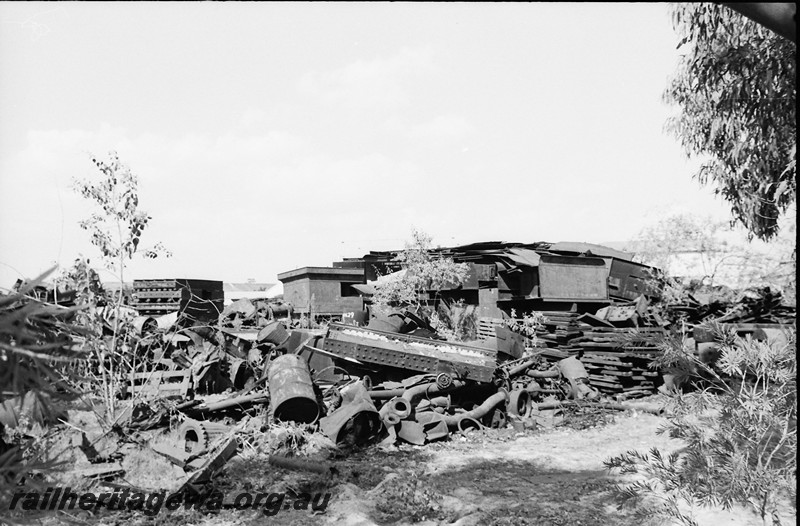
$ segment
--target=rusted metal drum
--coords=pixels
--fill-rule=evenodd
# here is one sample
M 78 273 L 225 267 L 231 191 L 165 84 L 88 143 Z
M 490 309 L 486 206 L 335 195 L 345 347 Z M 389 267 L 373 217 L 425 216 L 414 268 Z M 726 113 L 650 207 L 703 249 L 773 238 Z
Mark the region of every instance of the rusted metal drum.
M 305 358 L 292 354 L 276 357 L 270 364 L 268 375 L 268 379 L 270 398 L 270 411 L 274 420 L 311 424 L 317 421 L 319 417 L 319 408 L 314 392 L 308 364 Z
M 279 346 L 286 342 L 290 336 L 283 323 L 279 321 L 274 321 L 269 323 L 258 332 L 257 341 L 261 343 L 266 342 Z
M 285 317 L 289 317 L 289 306 L 286 304 L 268 304 L 268 311 L 271 318 Z

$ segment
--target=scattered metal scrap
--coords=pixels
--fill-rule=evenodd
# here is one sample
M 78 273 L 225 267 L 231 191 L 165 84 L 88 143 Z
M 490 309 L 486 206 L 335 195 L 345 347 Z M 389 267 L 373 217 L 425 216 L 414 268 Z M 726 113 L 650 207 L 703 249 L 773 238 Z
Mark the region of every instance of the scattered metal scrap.
M 123 395 L 132 399 L 120 426 L 132 432 L 178 425 L 175 444 L 153 443 L 152 449 L 186 472 L 180 491 L 198 491 L 236 452 L 241 442 L 236 424 L 245 415 L 266 415 L 265 428 L 279 422 L 290 422 L 317 431 L 344 450 L 381 442 L 384 446 L 402 442 L 419 445 L 447 438 L 450 434 L 510 426 L 520 431 L 536 425 L 538 411 L 556 410 L 573 405 L 611 410 L 639 409 L 656 413 L 662 410 L 619 404 L 620 400 L 653 393 L 664 380 L 651 363 L 660 353 L 658 343 L 668 324 L 637 290 L 645 288 L 640 273 L 629 279 L 613 278 L 616 271 L 641 269 L 617 253 L 607 253 L 593 246 L 485 244 L 460 248 L 456 253 L 472 264 L 474 287 L 493 281 L 509 284 L 516 270 L 537 268 L 543 282 L 527 296 L 556 298 L 559 294 L 589 294 L 593 300 L 556 310 L 530 311 L 542 321 L 529 333 L 520 319 L 508 316 L 479 318 L 474 343 L 452 342 L 439 337 L 422 314 L 404 311 L 386 315 L 359 313 L 319 330 L 293 327 L 291 307 L 239 299 L 220 312 L 216 324 L 188 325 L 175 315 L 154 316 L 187 300 L 188 282 L 150 280 L 139 283 L 137 301 L 147 309 L 134 323 L 144 354 Z M 776 303 L 775 295 L 761 291 L 727 307 L 673 306 L 672 315 L 696 323 L 713 316 L 721 321 L 757 324 L 784 319 L 788 311 Z M 599 290 L 571 290 L 566 274 L 601 275 L 617 288 L 605 296 Z M 274 467 L 332 474 L 332 465 L 271 454 L 269 461 Z M 106 463 L 83 475 L 109 479 L 121 473 L 117 464 Z M 90 457 L 99 457 L 83 435 L 75 444 Z M 513 302 L 516 293 L 508 287 L 503 301 Z M 570 251 L 586 249 L 582 260 Z M 388 264 L 389 257 L 379 254 L 377 259 Z M 694 335 L 702 341 L 702 329 Z

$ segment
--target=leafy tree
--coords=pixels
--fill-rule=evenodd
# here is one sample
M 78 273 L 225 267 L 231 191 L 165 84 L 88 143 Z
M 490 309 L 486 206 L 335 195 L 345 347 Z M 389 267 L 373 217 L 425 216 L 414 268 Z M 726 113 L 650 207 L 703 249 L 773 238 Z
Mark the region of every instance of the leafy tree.
M 111 152 L 107 161 L 91 159 L 101 174 L 99 181 L 87 180 L 75 180 L 75 190 L 95 205 L 96 209 L 89 218 L 80 222 L 80 227 L 90 233 L 92 243 L 100 249 L 103 262 L 119 279 L 121 287 L 110 312 L 108 306 L 101 314 L 84 318 L 94 332 L 85 342 L 86 347 L 92 350 L 98 363 L 102 396 L 106 406 L 106 416 L 113 420 L 115 412 L 115 398 L 123 377 L 123 370 L 129 362 L 127 355 L 131 348 L 130 342 L 133 332 L 123 313 L 124 269 L 135 254 L 140 253 L 149 258 L 155 258 L 160 255 L 171 256 L 169 252 L 159 243 L 151 248 L 140 248 L 140 239 L 151 218 L 147 213 L 139 208 L 138 180 L 127 165 L 123 163 L 115 152 Z M 71 281 L 81 293 L 79 297 L 87 305 L 96 306 L 98 299 L 91 275 L 87 265 L 79 259 L 72 271 Z M 104 321 L 111 323 L 112 334 L 109 342 L 102 338 Z
M 375 285 L 375 292 L 372 303 L 380 309 L 386 309 L 392 306 L 411 307 L 420 307 L 420 295 L 428 291 L 438 291 L 459 286 L 464 280 L 469 270 L 468 265 L 463 263 L 455 263 L 452 258 L 438 256 L 433 254 L 431 245 L 432 241 L 430 236 L 421 231 L 412 229 L 412 242 L 406 244 L 406 249 L 397 256 L 403 270 L 383 282 Z
M 98 209 L 87 219 L 80 222 L 80 227 L 90 233 L 92 243 L 99 248 L 106 266 L 117 273 L 117 277 L 123 282 L 126 264 L 139 250 L 139 244 L 141 236 L 151 218 L 146 212 L 139 209 L 138 180 L 127 165 L 123 164 L 115 152 L 110 152 L 108 161 L 91 159 L 103 176 L 99 181 L 85 180 L 75 180 L 75 189 L 85 198 L 96 205 Z M 146 257 L 152 259 L 162 254 L 169 257 L 169 252 L 158 242 L 153 248 L 142 249 L 141 253 Z
M 716 192 L 731 204 L 733 223 L 741 223 L 754 236 L 768 241 L 777 234 L 779 217 L 796 198 L 796 70 L 796 45 L 726 7 L 708 3 L 680 3 L 671 5 L 672 22 L 681 39 L 678 47 L 684 50 L 677 72 L 664 93 L 665 102 L 678 107 L 678 114 L 667 122 L 667 130 L 679 139 L 687 155 L 700 157 L 704 162 L 695 177 L 703 184 L 713 183 Z
M 642 229 L 634 240 L 628 243 L 625 249 L 636 254 L 637 261 L 659 268 L 668 276 L 699 279 L 711 286 L 721 284 L 736 288 L 744 288 L 750 286 L 767 286 L 779 288 L 790 303 L 795 300 L 796 281 L 795 272 L 795 229 L 792 223 L 784 225 L 778 236 L 769 243 L 749 242 L 743 232 L 722 221 L 717 221 L 709 217 L 690 214 L 674 214 Z

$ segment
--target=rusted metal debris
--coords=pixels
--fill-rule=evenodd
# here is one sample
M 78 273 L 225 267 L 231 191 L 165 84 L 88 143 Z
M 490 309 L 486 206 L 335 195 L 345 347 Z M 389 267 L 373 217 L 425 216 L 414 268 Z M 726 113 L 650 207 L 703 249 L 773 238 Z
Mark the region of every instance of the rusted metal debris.
M 575 406 L 607 410 L 642 410 L 658 414 L 663 409 L 619 404 L 621 400 L 653 393 L 667 379 L 650 364 L 661 353 L 656 342 L 665 335 L 667 323 L 652 309 L 644 295 L 634 293 L 642 282 L 638 273 L 636 279 L 608 281 L 617 288 L 600 303 L 573 304 L 563 310 L 542 310 L 531 312 L 543 321 L 530 332 L 523 330 L 523 320 L 485 316 L 476 324 L 476 340 L 469 343 L 446 341 L 435 332 L 422 314 L 403 311 L 383 315 L 356 310 L 341 323 L 333 322 L 320 329 L 300 328 L 289 307 L 240 299 L 223 310 L 215 323 L 189 327 L 175 316 L 166 320 L 151 313 L 136 319 L 135 332 L 143 341 L 140 368 L 131 375 L 125 394 L 132 401 L 120 424 L 123 429 L 131 432 L 179 425 L 175 444 L 154 444 L 151 449 L 185 471 L 186 478 L 180 491 L 193 491 L 210 480 L 236 452 L 240 441 L 235 424 L 245 416 L 267 415 L 264 428 L 286 421 L 324 435 L 343 450 L 375 444 L 391 445 L 403 442 L 416 445 L 491 428 L 512 427 L 519 432 L 537 425 L 547 412 Z M 473 262 L 471 284 L 509 281 L 514 269 L 537 268 L 550 284 L 530 293 L 539 297 L 569 292 L 569 272 L 600 273 L 603 258 L 612 262 L 618 274 L 629 264 L 616 254 L 593 253 L 581 262 L 572 261 L 574 246 L 488 246 L 463 248 L 463 255 L 481 255 Z M 762 322 L 782 317 L 773 295 L 763 294 L 722 310 L 683 305 L 676 308 L 685 320 L 697 320 L 710 313 L 727 322 L 750 323 L 741 330 L 762 331 Z M 278 468 L 334 473 L 333 464 L 272 455 L 269 463 Z M 154 301 L 173 290 L 149 280 L 138 298 L 150 307 L 170 303 Z M 87 476 L 112 479 L 118 473 L 116 466 L 101 464 Z M 695 340 L 708 345 L 713 338 L 696 327 Z M 95 458 L 84 437 L 74 445 Z M 486 258 L 499 260 L 501 267 L 485 264 Z M 582 291 L 601 296 L 600 289 Z
M 270 413 L 275 420 L 290 421 L 307 424 L 312 424 L 318 420 L 320 412 L 307 362 L 303 357 L 292 354 L 276 357 L 270 364 L 268 375 L 269 391 L 271 400 Z
M 352 359 L 368 366 L 379 366 L 384 374 L 390 375 L 392 370 L 425 372 L 430 373 L 445 373 L 457 377 L 482 382 L 490 381 L 496 368 L 497 360 L 497 352 L 490 349 L 456 343 L 387 332 L 335 323 L 330 323 L 322 348 L 335 357 Z

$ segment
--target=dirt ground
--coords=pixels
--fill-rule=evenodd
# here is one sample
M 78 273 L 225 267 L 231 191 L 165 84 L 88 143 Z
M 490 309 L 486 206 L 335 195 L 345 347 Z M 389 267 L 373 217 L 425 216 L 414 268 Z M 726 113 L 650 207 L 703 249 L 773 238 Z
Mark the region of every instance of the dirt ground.
M 630 450 L 647 451 L 654 447 L 670 453 L 682 445 L 655 431 L 667 421 L 663 417 L 640 411 L 619 412 L 596 410 L 588 414 L 567 414 L 565 419 L 541 419 L 538 428 L 519 431 L 509 429 L 476 432 L 421 446 L 402 445 L 385 448 L 373 447 L 333 459 L 337 473 L 331 477 L 303 472 L 281 470 L 269 465 L 264 455 L 244 452 L 231 460 L 214 483 L 223 493 L 251 492 L 330 493 L 330 501 L 324 511 L 283 509 L 268 517 L 260 510 L 225 509 L 212 513 L 181 509 L 148 517 L 139 512 L 100 512 L 96 515 L 85 513 L 43 517 L 43 525 L 64 523 L 129 525 L 148 524 L 234 525 L 247 524 L 321 524 L 359 526 L 378 524 L 475 525 L 640 525 L 629 510 L 618 510 L 611 491 L 616 483 L 631 480 L 604 471 L 603 460 Z M 131 455 L 123 463 L 131 477 L 145 476 L 152 485 L 173 486 L 179 470 L 165 461 Z M 739 526 L 763 524 L 760 518 L 745 508 L 725 509 L 694 509 L 694 516 L 700 526 Z M 788 505 L 781 517 L 783 525 L 795 524 L 795 510 Z
M 419 448 L 423 485 L 442 495 L 441 508 L 437 517 L 426 517 L 416 522 L 402 518 L 396 523 L 479 525 L 585 525 L 604 524 L 608 526 L 638 524 L 630 512 L 617 509 L 610 492 L 615 483 L 626 480 L 604 470 L 603 461 L 611 456 L 633 449 L 645 451 L 655 446 L 665 451 L 675 451 L 681 444 L 655 432 L 664 422 L 663 417 L 637 412 L 616 415 L 613 423 L 581 430 L 563 427 L 530 434 L 521 434 L 489 431 L 434 447 Z M 391 479 L 370 492 L 348 486 L 327 512 L 326 523 L 356 525 L 381 524 L 394 517 L 375 509 L 383 500 Z M 695 518 L 700 526 L 738 526 L 763 524 L 759 517 L 744 508 L 734 510 L 710 509 L 695 510 Z M 795 516 L 787 511 L 782 524 L 795 524 Z

